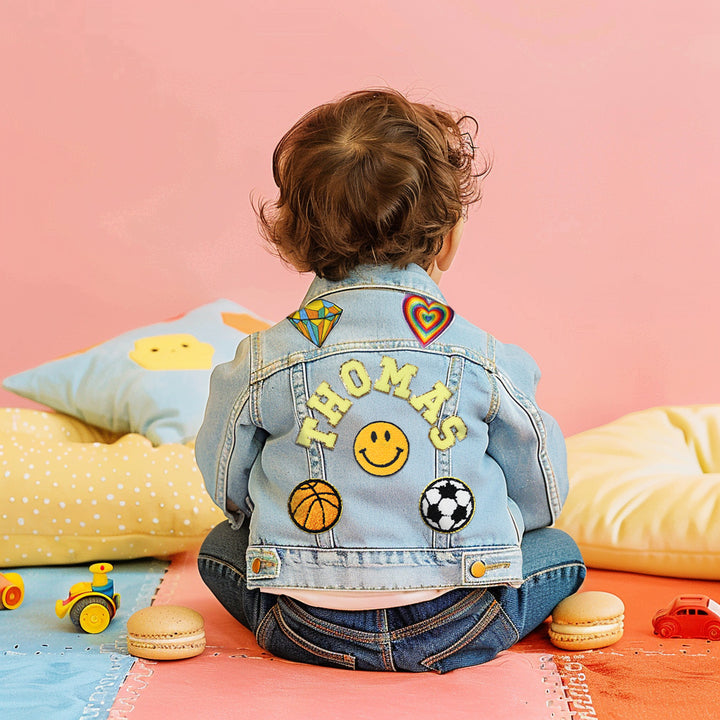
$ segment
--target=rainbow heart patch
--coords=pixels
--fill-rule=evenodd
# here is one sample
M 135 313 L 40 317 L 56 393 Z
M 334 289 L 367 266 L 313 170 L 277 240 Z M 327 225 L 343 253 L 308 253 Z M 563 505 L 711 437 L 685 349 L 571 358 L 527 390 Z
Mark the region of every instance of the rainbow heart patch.
M 417 295 L 406 295 L 403 304 L 403 311 L 405 319 L 414 334 L 425 347 L 438 337 L 452 322 L 455 312 L 448 306 L 436 301 L 432 301 Z

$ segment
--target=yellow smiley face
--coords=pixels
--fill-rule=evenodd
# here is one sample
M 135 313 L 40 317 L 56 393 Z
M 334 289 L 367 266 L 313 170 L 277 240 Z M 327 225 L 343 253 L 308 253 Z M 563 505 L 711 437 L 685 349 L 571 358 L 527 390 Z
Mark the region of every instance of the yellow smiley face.
M 409 445 L 407 437 L 401 429 L 391 423 L 379 421 L 370 424 L 361 429 L 355 438 L 354 447 L 355 458 L 360 466 L 368 473 L 378 476 L 388 476 L 397 472 L 405 465 L 409 452 Z

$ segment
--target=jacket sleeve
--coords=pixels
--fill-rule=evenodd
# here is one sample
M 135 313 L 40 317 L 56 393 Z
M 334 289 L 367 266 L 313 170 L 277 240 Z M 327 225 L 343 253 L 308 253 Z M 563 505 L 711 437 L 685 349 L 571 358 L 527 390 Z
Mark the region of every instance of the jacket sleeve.
M 203 423 L 198 433 L 195 448 L 196 459 L 209 494 L 226 515 L 234 528 L 240 527 L 252 514 L 252 502 L 248 493 L 248 484 L 251 470 L 264 444 L 267 433 L 254 424 L 252 416 L 253 396 L 250 381 L 252 336 L 241 341 L 234 360 L 216 367 L 211 376 L 209 398 Z
M 536 388 L 540 378 L 540 371 L 532 358 L 517 346 L 498 344 L 497 371 L 494 375 L 499 408 L 489 424 L 489 438 L 488 453 L 500 466 L 505 474 L 508 496 L 518 505 L 527 531 L 553 524 L 560 512 L 568 492 L 567 454 L 564 437 L 556 421 L 548 414 L 538 408 L 535 399 Z

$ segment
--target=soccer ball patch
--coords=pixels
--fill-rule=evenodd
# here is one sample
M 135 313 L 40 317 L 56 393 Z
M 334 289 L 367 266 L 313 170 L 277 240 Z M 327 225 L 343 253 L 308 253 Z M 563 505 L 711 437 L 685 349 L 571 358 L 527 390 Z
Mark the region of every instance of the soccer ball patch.
M 464 482 L 452 477 L 441 477 L 433 481 L 424 491 L 420 500 L 420 513 L 426 524 L 436 531 L 447 533 L 455 532 L 466 526 L 470 521 L 474 512 L 474 497 L 472 491 Z

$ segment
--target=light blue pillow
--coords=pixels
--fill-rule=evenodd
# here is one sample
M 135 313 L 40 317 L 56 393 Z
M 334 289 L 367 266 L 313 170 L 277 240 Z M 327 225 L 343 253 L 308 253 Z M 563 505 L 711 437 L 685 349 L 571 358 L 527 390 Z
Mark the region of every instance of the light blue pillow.
M 167 443 L 184 443 L 194 440 L 203 418 L 212 368 L 233 358 L 238 344 L 247 334 L 268 327 L 267 323 L 245 308 L 229 300 L 219 300 L 193 310 L 179 318 L 130 331 L 82 352 L 58 359 L 6 378 L 2 384 L 7 390 L 94 425 L 119 433 L 140 433 L 157 445 Z

